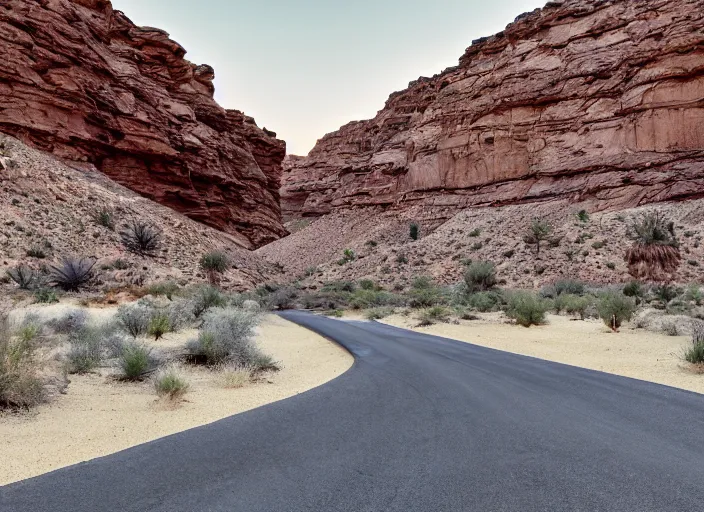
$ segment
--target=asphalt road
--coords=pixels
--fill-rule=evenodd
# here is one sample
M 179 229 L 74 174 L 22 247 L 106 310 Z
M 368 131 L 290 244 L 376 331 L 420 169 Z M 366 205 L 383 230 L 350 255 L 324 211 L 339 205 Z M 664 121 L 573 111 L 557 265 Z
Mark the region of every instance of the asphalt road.
M 409 332 L 375 323 L 338 321 L 290 311 L 283 316 L 339 342 L 356 356 L 353 368 L 328 384 L 292 398 L 90 462 L 0 488 L 0 512 L 147 512 L 215 511 L 272 512 L 389 511 L 408 512 L 472 511 L 561 512 L 567 511 L 680 512 L 704 510 L 704 396 L 671 388 L 496 351 L 450 340 Z

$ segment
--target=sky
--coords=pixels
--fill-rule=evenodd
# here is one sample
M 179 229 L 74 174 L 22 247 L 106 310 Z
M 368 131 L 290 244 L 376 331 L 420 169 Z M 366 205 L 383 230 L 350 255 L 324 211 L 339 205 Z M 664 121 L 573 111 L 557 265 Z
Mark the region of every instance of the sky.
M 406 88 L 409 82 L 421 76 L 431 76 L 455 64 L 473 39 L 499 32 L 518 15 L 542 6 L 546 0 L 168 0 L 112 0 L 113 7 L 123 11 L 135 24 L 163 28 L 188 51 L 186 58 L 197 64 L 209 64 L 215 68 L 216 100 L 225 107 L 240 110 L 255 118 L 259 126 L 277 132 L 278 137 L 286 141 L 289 154 L 306 155 L 320 137 L 351 121 L 373 118 L 391 93 Z

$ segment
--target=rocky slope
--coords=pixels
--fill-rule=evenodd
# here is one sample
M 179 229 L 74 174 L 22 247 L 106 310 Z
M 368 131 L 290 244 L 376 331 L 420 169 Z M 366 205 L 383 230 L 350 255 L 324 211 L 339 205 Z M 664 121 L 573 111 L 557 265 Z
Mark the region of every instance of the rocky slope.
M 523 15 L 496 36 L 473 42 L 454 69 L 410 83 L 407 90 L 393 94 L 374 119 L 349 124 L 321 139 L 307 158 L 288 158 L 281 189 L 284 217 L 316 216 L 350 207 L 420 205 L 433 210 L 433 215 L 449 218 L 461 207 L 499 205 L 560 199 L 584 202 L 590 211 L 632 207 L 646 203 L 704 197 L 704 0 L 567 0 L 549 2 L 545 8 Z
M 170 209 L 143 197 L 116 183 L 87 163 L 67 165 L 47 154 L 28 147 L 14 138 L 0 134 L 0 297 L 10 298 L 16 287 L 6 276 L 6 270 L 20 264 L 40 270 L 66 256 L 89 257 L 98 261 L 96 276 L 91 288 L 106 292 L 168 280 L 184 285 L 206 282 L 206 275 L 197 267 L 202 254 L 212 249 L 225 250 L 232 262 L 232 268 L 224 275 L 223 288 L 243 291 L 260 283 L 278 279 L 280 274 L 275 265 L 269 264 L 241 246 L 235 237 L 194 221 Z M 120 231 L 133 218 L 150 224 L 163 231 L 159 251 L 151 258 L 128 253 L 121 242 Z M 115 226 L 112 230 L 100 224 L 93 218 L 99 210 L 111 211 Z
M 0 6 L 0 130 L 66 160 L 89 162 L 120 184 L 194 219 L 232 234 L 243 246 L 259 246 L 285 234 L 281 221 L 279 199 L 281 164 L 285 154 L 285 143 L 239 111 L 223 109 L 213 100 L 213 69 L 206 65 L 195 65 L 184 59 L 186 51 L 162 30 L 135 26 L 122 12 L 113 10 L 109 0 L 2 0 Z

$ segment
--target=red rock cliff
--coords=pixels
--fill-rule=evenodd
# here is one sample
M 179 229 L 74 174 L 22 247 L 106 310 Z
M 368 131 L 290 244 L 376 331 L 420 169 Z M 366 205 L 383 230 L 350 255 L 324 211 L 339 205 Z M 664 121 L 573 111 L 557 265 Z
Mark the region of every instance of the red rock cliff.
M 307 158 L 287 158 L 282 189 L 283 216 L 318 215 L 346 206 L 424 204 L 445 211 L 475 205 L 495 205 L 562 198 L 593 202 L 595 208 L 622 208 L 655 201 L 704 196 L 704 0 L 551 1 L 542 9 L 521 16 L 502 33 L 472 43 L 457 65 L 432 78 L 421 78 L 402 92 L 393 94 L 373 120 L 351 123 L 321 139 Z
M 253 119 L 236 110 L 226 110 L 213 101 L 213 69 L 206 65 L 195 65 L 184 59 L 186 51 L 162 30 L 135 26 L 122 12 L 114 10 L 108 0 L 0 0 L 0 130 L 68 160 L 88 161 L 118 182 L 139 193 L 205 223 L 235 235 L 245 246 L 259 246 L 285 234 L 281 221 L 279 197 L 281 166 L 286 144 L 270 132 L 258 128 Z

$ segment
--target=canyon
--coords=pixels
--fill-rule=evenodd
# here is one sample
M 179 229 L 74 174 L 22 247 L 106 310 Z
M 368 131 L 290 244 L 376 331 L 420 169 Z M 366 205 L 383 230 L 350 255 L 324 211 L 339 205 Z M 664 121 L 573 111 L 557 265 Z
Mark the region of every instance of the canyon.
M 273 132 L 258 128 L 254 120 L 239 111 L 222 109 L 214 100 L 214 69 L 207 65 L 196 65 L 185 59 L 186 50 L 160 29 L 136 26 L 122 12 L 113 9 L 109 0 L 2 0 L 0 10 L 0 131 L 57 157 L 77 169 L 97 169 L 121 185 L 203 223 L 230 234 L 242 247 L 253 249 L 287 234 L 280 217 L 279 188 L 285 145 Z
M 363 207 L 378 207 L 395 210 L 418 206 L 433 219 L 449 219 L 463 208 L 557 201 L 581 202 L 588 211 L 618 210 L 658 202 L 704 197 L 704 0 L 654 1 L 565 0 L 548 2 L 545 8 L 521 15 L 500 34 L 474 41 L 456 65 L 433 77 L 412 81 L 406 90 L 392 94 L 381 111 L 372 120 L 352 122 L 323 137 L 307 157 L 290 156 L 285 160 L 281 196 L 284 219 L 316 216 Z

